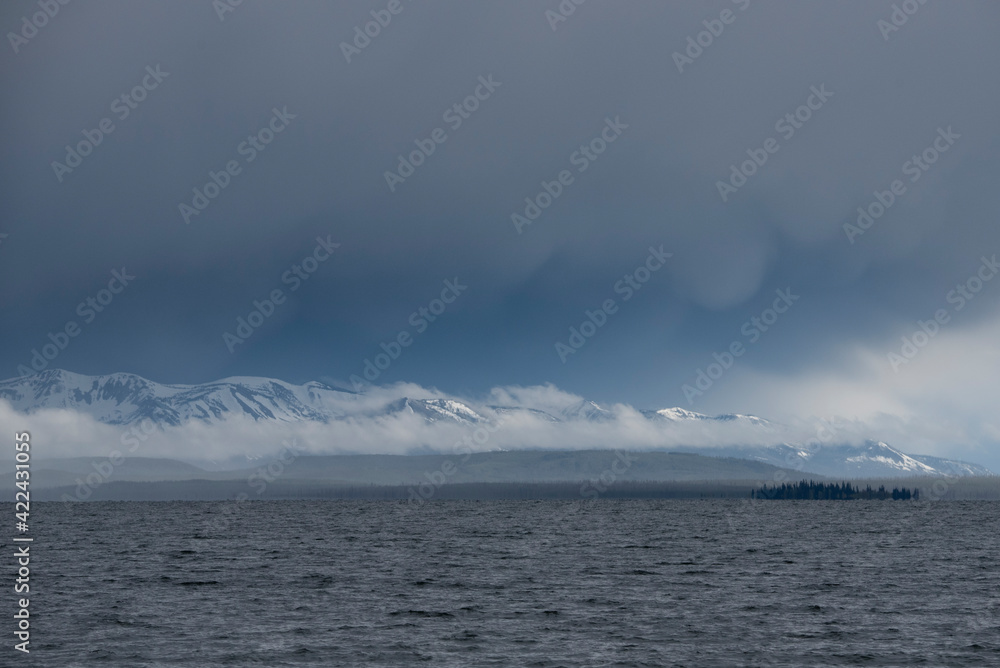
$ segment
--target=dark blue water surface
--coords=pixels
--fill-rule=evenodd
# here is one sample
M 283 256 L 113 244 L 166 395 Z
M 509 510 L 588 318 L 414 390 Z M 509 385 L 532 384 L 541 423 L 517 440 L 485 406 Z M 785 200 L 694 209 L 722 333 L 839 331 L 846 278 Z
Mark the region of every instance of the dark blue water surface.
M 32 507 L 31 655 L 13 651 L 13 618 L 4 623 L 1 665 L 74 666 L 748 666 L 858 665 L 871 666 L 1000 666 L 1000 502 L 721 501 L 439 502 L 415 510 L 396 502 L 262 502 L 38 504 Z M 4 546 L 4 610 L 13 610 L 14 549 Z

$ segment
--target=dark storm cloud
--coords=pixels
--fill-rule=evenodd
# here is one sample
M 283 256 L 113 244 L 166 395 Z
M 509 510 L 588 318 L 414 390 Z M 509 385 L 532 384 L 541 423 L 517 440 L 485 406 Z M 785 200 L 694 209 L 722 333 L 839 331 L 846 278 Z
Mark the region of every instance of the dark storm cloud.
M 458 392 L 481 392 L 496 385 L 552 382 L 578 394 L 642 405 L 684 404 L 681 386 L 741 335 L 741 326 L 768 306 L 776 289 L 791 287 L 802 301 L 740 359 L 740 368 L 787 378 L 820 376 L 855 367 L 859 349 L 884 355 L 987 256 L 1000 252 L 996 68 L 998 7 L 990 2 L 908 4 L 905 24 L 883 36 L 878 21 L 892 21 L 892 2 L 583 3 L 553 30 L 546 13 L 560 3 L 401 2 L 399 11 L 348 63 L 342 46 L 390 3 L 246 2 L 219 17 L 213 3 L 70 2 L 17 51 L 3 54 L 3 195 L 0 207 L 0 313 L 7 324 L 0 364 L 8 377 L 71 319 L 84 329 L 51 364 L 90 374 L 127 369 L 165 382 L 195 382 L 232 374 L 349 378 L 439 292 L 443 280 L 456 277 L 471 287 L 379 380 L 410 380 Z M 563 365 L 553 347 L 608 297 L 621 309 Z M 288 299 L 231 355 L 222 336 L 277 287 Z M 661 244 L 674 256 L 626 303 L 613 287 Z M 137 278 L 89 324 L 75 310 L 124 266 Z M 329 235 L 341 247 L 294 293 L 281 277 Z M 844 228 L 899 178 L 907 189 L 853 244 Z M 72 172 L 57 175 L 51 166 L 108 117 L 115 127 Z M 392 191 L 384 175 L 440 128 L 447 138 Z M 510 221 L 567 169 L 574 179 L 532 223 L 519 229 Z M 723 202 L 717 183 L 767 145 L 779 148 Z M 240 168 L 203 211 L 186 221 L 181 211 L 232 160 Z M 959 136 L 914 183 L 902 169 L 949 128 Z M 986 326 L 995 319 L 1000 290 L 990 288 L 951 327 Z M 147 66 L 166 73 L 122 119 L 113 101 L 149 80 Z M 248 163 L 247 137 L 268 127 L 277 109 L 287 125 Z M 627 125 L 594 161 L 576 154 L 610 123 Z M 6 3 L 0 28 L 18 32 L 35 2 Z M 444 113 L 479 90 L 481 99 L 457 128 Z M 805 121 L 785 122 L 820 89 L 831 92 Z M 709 409 L 725 392 L 701 397 Z

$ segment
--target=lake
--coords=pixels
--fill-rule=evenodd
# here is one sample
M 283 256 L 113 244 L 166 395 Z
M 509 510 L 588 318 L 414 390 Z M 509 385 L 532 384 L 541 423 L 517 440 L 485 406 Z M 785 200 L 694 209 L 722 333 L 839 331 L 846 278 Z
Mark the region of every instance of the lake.
M 1000 502 L 655 500 L 599 500 L 583 503 L 551 501 L 443 501 L 416 508 L 397 502 L 308 501 L 36 504 L 32 509 L 31 656 L 4 648 L 5 665 L 60 666 L 607 666 L 1000 665 Z M 13 549 L 5 549 L 4 569 L 12 586 L 15 575 Z M 13 612 L 15 594 L 5 584 L 4 607 Z M 11 616 L 3 634 L 13 646 Z

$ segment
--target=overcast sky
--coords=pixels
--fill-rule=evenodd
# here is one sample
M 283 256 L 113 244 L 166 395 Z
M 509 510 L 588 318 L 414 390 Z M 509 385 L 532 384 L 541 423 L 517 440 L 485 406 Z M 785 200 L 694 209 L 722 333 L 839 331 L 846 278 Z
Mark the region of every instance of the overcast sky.
M 350 385 L 392 340 L 410 342 L 374 379 L 376 385 L 404 381 L 458 395 L 486 395 L 494 386 L 550 384 L 593 400 L 653 408 L 676 405 L 702 412 L 748 412 L 779 419 L 817 415 L 908 425 L 925 450 L 997 448 L 999 443 L 1000 284 L 992 258 L 1000 253 L 1000 89 L 998 85 L 1000 6 L 991 0 L 918 4 L 871 0 L 815 2 L 562 2 L 505 2 L 245 2 L 226 12 L 225 0 L 72 2 L 46 18 L 36 1 L 12 0 L 1 7 L 0 207 L 0 378 L 42 365 L 88 374 L 128 371 L 165 383 L 194 383 L 243 374 Z M 590 311 L 601 324 L 570 340 Z M 859 206 L 881 215 L 856 226 Z M 261 326 L 237 330 L 240 316 Z M 264 304 L 279 289 L 281 304 Z

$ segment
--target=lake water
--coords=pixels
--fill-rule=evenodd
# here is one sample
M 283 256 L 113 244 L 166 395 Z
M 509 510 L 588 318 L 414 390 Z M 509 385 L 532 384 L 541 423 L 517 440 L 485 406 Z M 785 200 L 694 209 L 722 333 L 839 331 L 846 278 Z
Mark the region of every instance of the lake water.
M 415 510 L 396 502 L 261 502 L 36 504 L 32 509 L 31 656 L 4 648 L 0 665 L 81 666 L 797 666 L 810 665 L 927 666 L 1000 666 L 1000 502 L 608 501 L 589 502 L 439 502 Z M 12 586 L 15 566 L 8 538 L 2 571 Z M 3 609 L 13 611 L 13 588 L 3 584 Z M 8 616 L 0 635 L 13 645 L 13 620 Z

